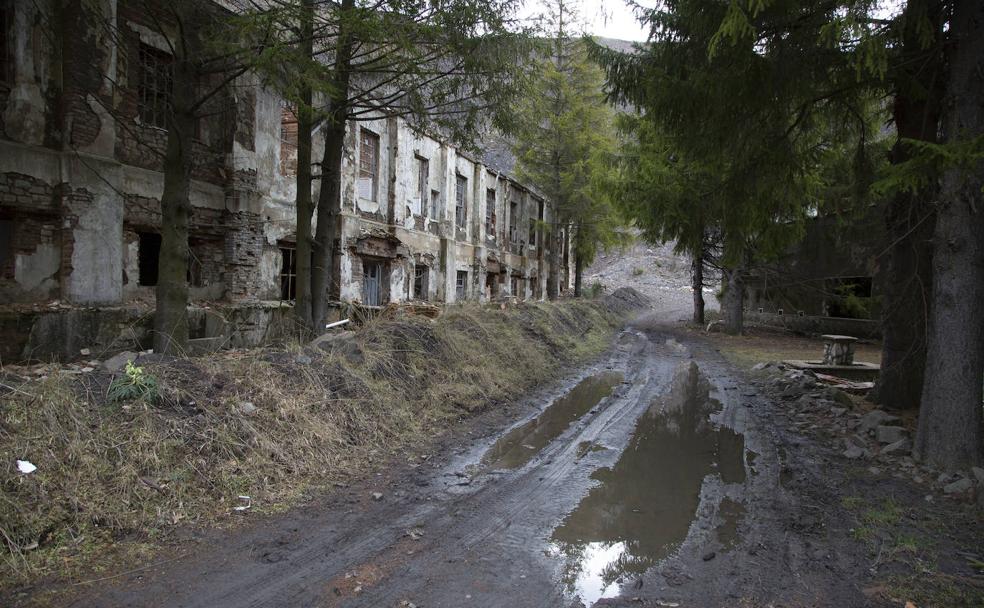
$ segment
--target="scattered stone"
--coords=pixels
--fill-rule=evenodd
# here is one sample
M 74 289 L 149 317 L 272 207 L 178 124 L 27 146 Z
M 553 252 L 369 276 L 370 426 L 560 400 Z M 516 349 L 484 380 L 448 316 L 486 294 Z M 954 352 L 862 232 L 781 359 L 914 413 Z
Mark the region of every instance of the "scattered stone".
M 90 373 L 94 371 L 95 371 L 93 367 L 85 366 L 87 367 L 83 367 L 79 370 L 83 373 Z
M 300 365 L 310 365 L 313 361 L 311 357 L 304 354 L 300 354 L 295 357 L 295 362 Z
M 374 492 L 370 495 L 374 501 L 380 501 L 382 500 L 384 496 L 382 493 L 378 492 Z
M 713 560 L 716 556 L 716 552 L 712 551 L 702 556 L 703 561 L 708 561 Z
M 865 455 L 866 450 L 858 446 L 851 444 L 843 453 L 844 456 L 849 459 L 854 460 L 861 458 Z
M 83 356 L 87 356 L 91 355 L 91 350 L 87 348 L 84 348 L 80 350 L 80 354 Z
M 847 393 L 835 388 L 827 388 L 824 392 L 826 399 L 833 401 L 847 408 L 851 408 L 854 406 L 854 402 Z
M 259 409 L 251 402 L 246 401 L 241 403 L 238 407 L 238 411 L 240 414 L 248 416 L 253 414 Z
M 875 435 L 878 442 L 884 444 L 894 444 L 906 438 L 907 432 L 902 427 L 892 426 L 880 425 L 875 428 Z
M 973 482 L 968 478 L 961 478 L 948 484 L 943 488 L 943 492 L 948 495 L 961 494 L 973 489 Z
M 973 476 L 977 481 L 978 484 L 984 485 L 984 468 L 978 467 L 972 467 L 971 472 Z
M 772 365 L 771 364 L 770 362 L 766 362 L 762 363 L 759 363 L 753 366 L 752 369 L 754 371 L 760 371 L 768 368 Z
M 911 444 L 906 437 L 895 442 L 888 444 L 881 449 L 880 454 L 885 455 L 905 454 L 911 452 Z
M 131 351 L 124 351 L 104 361 L 102 365 L 105 370 L 109 372 L 117 372 L 124 368 L 128 362 L 136 360 L 139 354 Z
M 873 466 L 868 468 L 868 472 L 873 476 L 877 476 L 881 474 L 881 469 Z
M 900 421 L 898 417 L 889 414 L 881 410 L 873 410 L 862 416 L 861 421 L 860 428 L 863 433 L 872 432 L 876 427 L 881 426 L 897 425 Z
M 838 417 L 839 417 L 846 413 L 847 409 L 842 407 L 832 407 L 831 409 L 830 407 L 830 412 L 833 416 Z

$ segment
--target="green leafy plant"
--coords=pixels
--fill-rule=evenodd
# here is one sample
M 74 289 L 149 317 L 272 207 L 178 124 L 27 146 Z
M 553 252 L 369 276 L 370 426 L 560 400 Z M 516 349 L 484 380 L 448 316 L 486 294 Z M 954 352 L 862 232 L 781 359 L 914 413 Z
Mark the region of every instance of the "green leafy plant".
M 601 283 L 596 281 L 589 286 L 587 296 L 592 299 L 601 297 L 605 291 L 605 286 Z
M 158 397 L 159 385 L 157 378 L 145 372 L 143 368 L 135 365 L 130 360 L 126 366 L 124 375 L 114 380 L 111 384 L 108 391 L 108 397 L 111 402 L 117 403 L 127 401 L 138 400 L 152 401 Z
M 645 272 L 644 268 L 639 267 L 635 267 L 632 272 L 633 277 L 634 276 L 641 276 Z

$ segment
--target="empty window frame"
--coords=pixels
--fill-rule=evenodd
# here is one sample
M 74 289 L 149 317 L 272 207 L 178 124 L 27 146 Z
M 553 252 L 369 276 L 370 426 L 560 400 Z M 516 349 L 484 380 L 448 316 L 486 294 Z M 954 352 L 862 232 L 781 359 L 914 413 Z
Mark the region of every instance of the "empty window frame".
M 138 111 L 140 120 L 143 124 L 165 129 L 167 128 L 172 82 L 172 57 L 167 53 L 141 43 L 139 50 L 139 68 L 140 72 L 138 90 Z
M 13 0 L 0 0 L 0 83 L 5 83 L 12 84 L 14 80 L 14 31 L 13 27 L 14 15 L 14 4 Z
M 495 236 L 496 226 L 496 214 L 495 210 L 496 200 L 496 190 L 493 188 L 488 188 L 486 195 L 486 231 L 489 236 Z
M 518 232 L 517 227 L 519 208 L 519 204 L 514 201 L 510 203 L 509 224 L 509 239 L 512 244 L 518 242 Z
M 511 280 L 511 294 L 519 299 L 523 295 L 519 293 L 520 287 L 520 278 L 512 275 Z
M 468 275 L 467 271 L 457 271 L 456 278 L 456 300 L 464 300 L 467 295 L 467 285 Z
M 362 297 L 363 304 L 370 306 L 381 306 L 382 301 L 381 294 L 381 286 L 383 271 L 383 265 L 379 262 L 363 261 L 363 274 Z
M 138 285 L 143 286 L 156 286 L 158 282 L 159 260 L 161 244 L 161 234 L 146 232 L 142 232 L 138 234 Z
M 427 266 L 423 265 L 416 265 L 414 268 L 414 277 L 412 289 L 412 299 L 427 301 L 428 297 L 428 278 L 429 270 Z
M 455 219 L 457 227 L 464 229 L 467 223 L 466 204 L 467 180 L 464 176 L 456 175 L 456 198 Z
M 529 221 L 529 238 L 528 243 L 533 246 L 535 246 L 537 242 L 537 223 L 535 219 L 531 218 Z
M 440 195 L 439 191 L 435 190 L 431 190 L 430 203 L 430 210 L 429 217 L 434 220 L 439 219 L 440 205 Z
M 282 301 L 292 301 L 296 300 L 296 246 L 292 244 L 283 244 L 279 247 L 281 254 L 281 262 L 282 260 L 280 275 L 281 295 L 280 297 Z
M 363 127 L 360 131 L 360 140 L 358 192 L 358 197 L 376 202 L 378 196 L 379 158 L 380 145 L 379 136 Z
M 429 178 L 429 160 L 420 156 L 416 156 L 417 190 L 417 196 L 419 199 L 419 211 L 422 216 L 428 217 L 428 206 L 430 197 Z
M 281 174 L 285 176 L 296 176 L 297 168 L 298 124 L 297 118 L 292 108 L 285 104 L 282 108 L 281 115 L 280 148 L 280 164 Z
M 13 239 L 14 237 L 14 224 L 12 220 L 4 219 L 0 219 L 0 276 L 2 276 L 9 262 L 13 261 L 14 255 Z

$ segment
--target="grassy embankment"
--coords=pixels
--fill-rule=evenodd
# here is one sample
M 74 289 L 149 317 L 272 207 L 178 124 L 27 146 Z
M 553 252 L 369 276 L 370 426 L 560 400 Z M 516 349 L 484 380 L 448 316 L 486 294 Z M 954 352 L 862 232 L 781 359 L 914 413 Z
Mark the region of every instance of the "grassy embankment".
M 112 376 L 96 373 L 26 382 L 0 391 L 0 590 L 43 582 L 98 578 L 102 571 L 146 557 L 181 525 L 221 525 L 238 520 L 231 516 L 242 495 L 251 497 L 250 513 L 281 510 L 336 482 L 365 474 L 441 433 L 451 422 L 478 409 L 517 398 L 574 365 L 602 352 L 637 300 L 631 297 L 499 307 L 455 306 L 435 320 L 418 317 L 373 321 L 349 337 L 326 345 L 228 352 L 205 357 L 139 364 L 157 385 L 148 398 L 114 400 L 107 397 Z M 39 468 L 26 476 L 16 471 L 15 459 L 29 460 Z

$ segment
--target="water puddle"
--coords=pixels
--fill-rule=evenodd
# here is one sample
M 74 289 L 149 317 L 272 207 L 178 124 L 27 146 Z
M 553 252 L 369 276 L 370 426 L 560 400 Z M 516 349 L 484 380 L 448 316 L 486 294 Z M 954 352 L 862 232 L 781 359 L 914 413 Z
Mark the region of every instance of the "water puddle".
M 612 393 L 613 389 L 623 381 L 623 374 L 616 372 L 605 372 L 584 379 L 569 392 L 555 401 L 536 418 L 514 429 L 498 440 L 483 457 L 482 464 L 493 469 L 514 469 L 523 466 L 540 450 L 561 434 L 577 419 L 592 409 L 603 399 Z
M 729 429 L 712 425 L 708 415 L 720 409 L 720 403 L 711 397 L 709 384 L 700 374 L 696 365 L 692 363 L 679 370 L 667 395 L 657 400 L 640 419 L 632 439 L 613 468 L 600 469 L 592 476 L 599 482 L 553 533 L 550 554 L 563 561 L 563 581 L 569 593 L 588 605 L 602 598 L 617 595 L 620 583 L 628 583 L 671 553 L 685 539 L 698 508 L 703 480 L 710 475 L 719 475 L 723 482 L 739 484 L 745 481 L 744 437 Z M 722 544 L 732 544 L 737 537 L 737 523 L 744 509 L 738 504 L 721 504 L 723 522 L 718 531 Z

